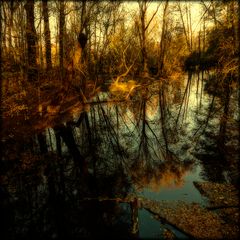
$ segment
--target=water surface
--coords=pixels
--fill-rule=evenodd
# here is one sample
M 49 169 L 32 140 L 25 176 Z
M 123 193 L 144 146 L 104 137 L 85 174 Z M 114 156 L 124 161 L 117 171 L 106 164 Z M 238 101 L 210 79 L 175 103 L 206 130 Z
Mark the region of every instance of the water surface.
M 46 153 L 41 148 L 41 142 L 39 136 L 23 136 L 23 145 L 13 143 L 8 146 L 20 146 L 16 153 L 21 157 L 13 156 L 12 166 L 7 168 L 4 183 L 9 195 L 10 200 L 8 208 L 10 219 L 7 225 L 12 231 L 12 235 L 23 237 L 38 233 L 40 238 L 50 237 L 55 238 L 62 236 L 82 237 L 101 236 L 117 237 L 122 236 L 131 236 L 131 209 L 128 203 L 115 202 L 114 198 L 124 199 L 129 193 L 155 200 L 179 200 L 189 202 L 196 202 L 205 206 L 206 201 L 193 185 L 194 181 L 235 182 L 236 173 L 226 156 L 219 152 L 217 142 L 222 112 L 221 100 L 207 93 L 205 89 L 205 82 L 209 77 L 209 73 L 199 74 L 187 74 L 175 82 L 167 83 L 156 81 L 143 87 L 138 87 L 127 99 L 110 92 L 100 92 L 93 100 L 94 104 L 89 104 L 78 110 L 70 117 L 71 122 L 63 122 L 60 128 L 53 126 L 44 130 L 42 134 L 46 139 Z M 139 232 L 137 236 L 141 238 L 157 238 L 163 236 L 163 225 L 144 209 L 139 209 Z M 237 144 L 236 121 L 238 117 L 236 107 L 236 97 L 234 93 L 230 103 L 231 114 L 227 136 L 227 144 L 231 146 L 231 158 L 237 158 Z M 170 226 L 164 225 L 181 238 L 187 237 Z M 85 159 L 84 170 L 86 174 L 82 174 L 83 167 L 78 159 Z M 113 199 L 99 202 L 95 198 Z M 31 139 L 31 144 L 25 144 L 26 139 Z M 76 127 L 72 122 L 79 122 Z

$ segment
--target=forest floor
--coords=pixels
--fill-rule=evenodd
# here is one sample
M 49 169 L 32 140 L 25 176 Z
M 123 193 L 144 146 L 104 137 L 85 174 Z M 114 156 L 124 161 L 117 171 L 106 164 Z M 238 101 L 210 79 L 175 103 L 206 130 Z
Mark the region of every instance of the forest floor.
M 96 94 L 98 90 L 93 82 L 89 82 L 86 86 L 85 96 L 75 88 L 71 87 L 67 89 L 60 84 L 59 81 L 42 81 L 41 84 L 35 83 L 30 83 L 18 81 L 8 80 L 12 84 L 4 87 L 4 93 L 2 97 L 3 127 L 3 136 L 13 135 L 16 137 L 21 136 L 23 132 L 27 135 L 40 132 L 47 128 L 71 119 L 74 113 L 84 111 L 86 110 L 87 102 Z

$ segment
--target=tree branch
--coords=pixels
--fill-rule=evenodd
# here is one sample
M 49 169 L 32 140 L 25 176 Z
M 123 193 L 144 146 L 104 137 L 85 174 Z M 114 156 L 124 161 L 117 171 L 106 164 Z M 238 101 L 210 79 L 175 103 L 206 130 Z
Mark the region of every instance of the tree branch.
M 157 12 L 160 6 L 160 4 L 159 4 L 156 10 L 149 21 L 146 27 L 145 28 L 145 32 L 147 30 L 149 26 Z

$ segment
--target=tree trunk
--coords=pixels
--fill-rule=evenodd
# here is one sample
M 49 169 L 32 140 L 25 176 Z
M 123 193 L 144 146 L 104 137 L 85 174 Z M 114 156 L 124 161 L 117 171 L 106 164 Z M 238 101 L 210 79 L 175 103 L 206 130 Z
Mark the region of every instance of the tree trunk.
M 81 26 L 80 33 L 78 39 L 80 46 L 82 50 L 82 55 L 80 61 L 81 67 L 83 71 L 82 70 L 81 77 L 81 85 L 83 94 L 85 94 L 86 88 L 86 74 L 85 69 L 87 57 L 87 51 L 85 48 L 88 38 L 88 32 L 87 25 L 88 25 L 87 21 L 86 4 L 86 0 L 82 0 L 82 4 L 81 19 Z
M 2 93 L 2 17 L 0 17 L 0 92 Z M 0 109 L 0 126 L 2 126 L 2 107 Z M 2 106 L 2 95 L 1 93 L 0 95 L 0 106 Z M 2 158 L 0 158 L 0 169 L 2 169 Z M 1 143 L 0 150 L 0 154 L 2 157 L 2 153 L 1 155 L 3 148 L 2 150 L 2 145 Z M 0 14 L 2 11 L 2 4 L 0 4 Z M 0 141 L 2 140 L 1 138 L 2 134 L 1 130 L 0 132 Z
M 149 74 L 148 73 L 147 59 L 146 42 L 146 28 L 145 24 L 146 12 L 146 2 L 144 1 L 140 8 L 141 22 L 141 26 L 142 42 L 142 66 L 143 68 L 142 73 L 143 77 L 148 77 Z
M 1 21 L 3 25 L 1 25 L 2 31 L 2 36 L 1 40 L 2 48 L 3 52 L 6 53 L 6 36 L 7 28 L 6 17 L 7 19 L 6 14 L 5 6 L 2 2 L 1 6 L 1 10 L 2 8 L 1 13 L 4 15 L 1 17 Z M 2 20 L 3 18 L 4 20 L 4 21 Z
M 34 24 L 34 0 L 27 0 L 27 4 L 26 2 L 25 7 L 27 18 L 26 34 L 27 44 L 27 48 L 28 64 L 27 77 L 28 81 L 36 81 L 37 79 L 37 71 L 36 52 L 36 47 L 37 41 L 36 30 Z
M 42 6 L 44 22 L 44 30 L 45 48 L 45 54 L 47 70 L 53 69 L 52 68 L 52 64 L 51 47 L 50 29 L 49 26 L 49 17 L 48 4 L 48 0 L 42 0 Z
M 48 151 L 48 149 L 46 141 L 46 137 L 45 132 L 43 132 L 38 134 L 37 135 L 38 141 L 40 149 L 41 154 L 46 154 Z
M 9 57 L 11 60 L 12 61 L 13 52 L 12 39 L 12 35 L 13 19 L 13 14 L 14 10 L 13 6 L 14 4 L 13 0 L 11 0 L 10 3 L 10 15 L 8 27 L 8 51 Z
M 147 50 L 146 45 L 146 40 L 147 30 L 149 26 L 152 21 L 158 10 L 160 5 L 158 5 L 155 11 L 152 15 L 149 21 L 146 22 L 147 15 L 147 11 L 148 5 L 150 1 L 146 0 L 144 0 L 138 2 L 139 6 L 140 22 L 141 26 L 140 27 L 138 26 L 139 35 L 141 48 L 142 58 L 142 76 L 145 77 L 149 77 L 148 62 Z
M 191 52 L 191 47 L 189 39 L 189 37 L 185 24 L 182 11 L 180 4 L 179 2 L 178 4 L 178 8 L 179 10 L 182 23 L 185 37 L 189 52 Z
M 162 75 L 164 66 L 164 61 L 165 47 L 165 43 L 166 27 L 166 20 L 168 4 L 168 0 L 167 0 L 165 4 L 163 15 L 163 23 L 161 36 L 160 45 L 160 49 L 158 65 L 158 73 L 157 75 L 158 77 Z
M 65 10 L 64 1 L 60 1 L 60 5 L 59 20 L 59 59 L 60 77 L 61 82 L 63 85 L 64 73 L 63 63 L 64 53 L 64 34 L 65 16 Z

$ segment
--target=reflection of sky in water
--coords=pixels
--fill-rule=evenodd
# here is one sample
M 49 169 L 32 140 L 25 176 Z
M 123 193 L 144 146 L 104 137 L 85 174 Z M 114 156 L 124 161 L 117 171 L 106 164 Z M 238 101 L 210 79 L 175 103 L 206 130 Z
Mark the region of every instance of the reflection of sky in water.
M 142 189 L 145 188 L 142 194 L 147 194 L 148 197 L 156 199 L 176 199 L 187 198 L 196 201 L 199 196 L 196 192 L 189 179 L 200 180 L 199 174 L 200 170 L 199 166 L 192 169 L 178 164 L 174 166 L 180 170 L 176 172 L 172 171 L 172 167 L 165 164 L 164 169 L 156 164 L 155 171 L 152 167 L 152 177 L 145 179 L 144 170 L 147 171 L 145 166 L 149 163 L 154 165 L 158 161 L 161 165 L 162 157 L 161 148 L 164 148 L 164 141 L 162 137 L 158 90 L 154 94 L 150 93 L 151 97 L 146 101 L 146 119 L 148 123 L 145 130 L 146 138 L 145 146 L 140 146 L 142 134 L 142 115 L 139 115 L 139 111 L 145 111 L 140 108 L 141 104 L 136 105 L 135 103 L 130 101 L 122 103 L 103 103 L 101 106 L 105 111 L 111 125 L 111 127 L 106 124 L 100 116 L 99 105 L 94 105 L 87 109 L 90 116 L 92 110 L 96 113 L 95 118 L 99 125 L 103 126 L 106 125 L 106 128 L 96 129 L 95 132 L 99 131 L 100 136 L 102 140 L 98 145 L 101 150 L 100 156 L 106 155 L 109 160 L 115 156 L 112 148 L 105 149 L 109 140 L 107 136 L 112 127 L 114 128 L 119 142 L 128 154 L 129 159 L 125 159 L 131 164 L 132 159 L 138 159 L 135 161 L 145 161 L 147 162 L 139 166 L 140 170 L 133 169 L 135 175 L 142 176 Z M 190 86 L 188 107 L 186 117 L 179 131 L 172 133 L 178 136 L 178 140 L 171 144 L 171 135 L 169 138 L 169 149 L 176 154 L 180 161 L 192 160 L 196 160 L 191 152 L 194 145 L 190 138 L 195 127 L 196 109 L 199 105 L 202 83 L 200 75 L 197 91 L 197 75 L 193 75 Z M 180 107 L 179 102 L 170 106 L 172 114 L 174 112 L 173 119 L 166 119 L 168 125 L 173 125 Z M 53 129 L 48 129 L 47 140 L 52 142 L 53 150 L 57 151 L 54 133 Z M 180 92 L 180 100 L 182 101 L 185 86 L 187 86 L 188 76 L 186 75 L 182 84 Z M 207 106 L 211 98 L 206 94 L 202 94 L 202 98 L 201 102 L 202 106 Z M 75 140 L 82 139 L 82 134 L 81 129 L 75 128 L 74 132 L 76 136 Z M 109 98 L 108 93 L 104 92 L 98 96 L 102 102 Z M 166 96 L 170 102 L 174 92 L 174 87 Z M 144 155 L 144 147 L 148 147 L 148 155 Z M 63 144 L 63 153 L 67 151 L 67 147 Z M 79 115 L 76 113 L 73 119 L 77 120 Z M 139 116 L 141 116 L 138 127 L 136 124 L 139 121 Z M 77 141 L 80 148 L 81 141 Z M 190 196 L 189 192 L 193 192 Z M 130 175 L 134 174 L 130 172 Z
M 201 170 L 198 165 L 196 172 L 191 172 L 186 176 L 184 178 L 184 183 L 183 187 L 177 188 L 173 188 L 163 187 L 157 192 L 153 191 L 148 188 L 143 189 L 143 191 L 138 194 L 150 199 L 159 201 L 164 200 L 179 200 L 189 202 L 196 202 L 204 205 L 204 200 L 198 191 L 193 185 L 193 181 L 202 180 L 198 177 Z M 187 238 L 186 236 L 169 225 L 162 226 L 160 222 L 154 218 L 152 214 L 142 208 L 139 212 L 139 237 L 142 238 L 157 238 L 155 239 L 163 238 L 163 227 L 167 227 L 179 238 Z
M 193 181 L 200 181 L 202 180 L 200 176 L 201 168 L 200 166 L 196 166 L 195 171 L 188 172 L 183 178 L 183 182 L 184 182 L 183 186 L 180 187 L 174 186 L 170 188 L 166 186 L 160 187 L 159 191 L 154 191 L 150 188 L 146 188 L 139 194 L 147 198 L 154 200 L 181 200 L 189 202 L 195 202 L 203 204 L 204 200 L 198 191 L 193 185 Z M 161 185 L 161 181 L 159 181 L 159 185 Z
M 119 155 L 109 143 L 109 137 L 118 142 L 127 154 L 124 157 L 125 170 L 132 181 L 133 186 L 139 195 L 154 200 L 180 200 L 188 202 L 195 202 L 205 205 L 205 200 L 194 186 L 192 181 L 203 181 L 202 175 L 203 169 L 196 158 L 192 153 L 195 150 L 201 151 L 200 141 L 205 142 L 211 140 L 206 140 L 205 136 L 201 136 L 202 128 L 196 133 L 197 138 L 192 137 L 200 125 L 199 120 L 205 120 L 213 97 L 204 93 L 202 76 L 193 75 L 191 80 L 187 86 L 188 78 L 187 74 L 179 86 L 173 86 L 169 87 L 169 92 L 165 93 L 169 109 L 171 113 L 165 120 L 168 138 L 168 149 L 177 156 L 177 163 L 167 162 L 163 157 L 162 153 L 165 149 L 165 144 L 162 133 L 161 119 L 158 92 L 155 88 L 155 92 L 146 102 L 146 110 L 142 109 L 142 99 L 136 101 L 103 103 L 101 105 L 93 105 L 90 109 L 86 109 L 90 116 L 94 112 L 95 120 L 98 128 L 94 129 L 94 133 L 101 141 L 98 142 L 98 156 L 106 160 L 106 164 L 120 160 Z M 162 235 L 162 231 L 159 221 L 153 219 L 147 211 L 139 209 L 140 237 L 156 238 Z M 209 119 L 208 128 L 213 134 L 219 131 L 219 112 Z M 56 144 L 53 130 L 49 129 L 50 134 L 47 134 L 48 142 L 51 135 L 52 146 L 56 151 Z M 83 139 L 83 134 L 80 128 L 74 128 L 76 139 Z M 98 95 L 100 101 L 105 101 L 109 99 L 108 93 L 104 92 Z M 77 143 L 82 152 L 85 143 L 84 139 Z M 183 103 L 177 127 L 175 125 L 180 108 L 181 103 Z M 145 110 L 146 116 L 146 124 L 143 132 L 143 114 Z M 100 106 L 106 114 L 107 122 L 101 115 Z M 190 160 L 193 161 L 192 165 L 184 165 L 183 163 Z M 184 90 L 189 85 L 184 99 Z M 63 152 L 67 152 L 66 146 L 63 146 Z M 176 233 L 178 237 L 183 237 L 180 233 Z M 73 119 L 78 120 L 77 113 Z M 94 97 L 93 102 L 99 99 Z M 215 99 L 216 102 L 220 100 Z
M 196 165 L 191 169 L 186 169 L 181 172 L 180 180 L 175 184 L 175 179 L 177 176 L 170 172 L 165 174 L 168 176 L 161 175 L 158 180 L 156 178 L 154 183 L 150 181 L 146 185 L 144 189 L 140 192 L 140 194 L 151 199 L 156 200 L 184 200 L 190 202 L 195 201 L 193 202 L 203 203 L 204 201 L 201 196 L 197 189 L 193 186 L 193 181 L 202 181 L 200 174 L 202 170 L 200 165 Z M 170 145 L 170 149 L 177 154 L 180 160 L 196 160 L 191 153 L 192 149 L 194 145 L 192 141 L 191 136 L 194 131 L 196 127 L 196 112 L 200 105 L 200 97 L 201 99 L 201 103 L 203 107 L 207 107 L 212 97 L 202 92 L 201 91 L 203 81 L 202 81 L 200 76 L 198 84 L 197 75 L 193 75 L 191 80 L 188 103 L 188 107 L 186 112 L 186 116 L 183 123 L 182 128 L 184 130 L 184 134 L 178 134 L 179 140 L 175 143 Z M 172 108 L 177 112 L 179 111 L 179 104 L 175 104 Z M 184 88 L 187 86 L 188 76 L 185 76 Z M 181 101 L 183 97 L 183 90 L 182 88 L 181 97 Z

